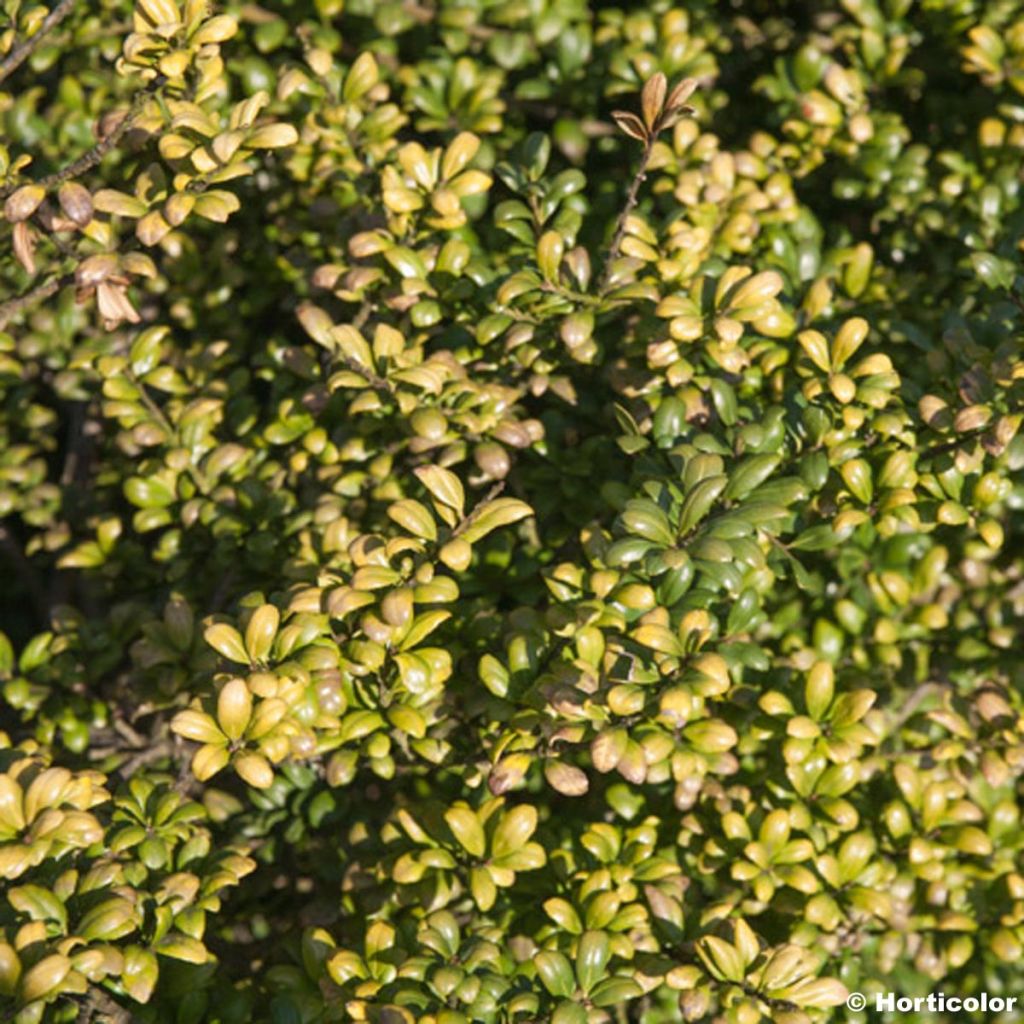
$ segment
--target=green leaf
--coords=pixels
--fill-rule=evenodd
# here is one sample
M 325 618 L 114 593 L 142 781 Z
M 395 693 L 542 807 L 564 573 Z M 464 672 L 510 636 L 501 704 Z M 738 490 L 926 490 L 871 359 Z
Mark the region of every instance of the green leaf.
M 802 532 L 793 540 L 787 544 L 790 549 L 810 551 L 819 551 L 837 547 L 840 541 L 831 526 L 827 524 L 810 527 Z
M 448 470 L 438 466 L 418 467 L 414 472 L 419 479 L 435 499 L 455 512 L 458 516 L 462 516 L 464 512 L 465 496 L 462 484 L 458 477 Z
M 714 503 L 723 492 L 728 484 L 729 480 L 725 474 L 718 474 L 703 479 L 692 488 L 685 498 L 680 516 L 679 531 L 680 535 L 684 535 L 690 532 L 708 513 Z
M 551 1018 L 551 1024 L 587 1024 L 589 1019 L 587 1012 L 583 1006 L 573 1002 L 562 1002 L 556 1008 Z
M 730 471 L 728 484 L 722 495 L 727 500 L 738 500 L 743 498 L 760 485 L 771 475 L 781 462 L 781 456 L 773 454 L 755 454 L 746 457 L 734 468 Z
M 426 507 L 413 499 L 404 499 L 390 505 L 387 510 L 388 516 L 415 536 L 431 541 L 437 540 L 437 529 L 435 520 Z
M 250 659 L 241 635 L 234 627 L 224 623 L 218 623 L 208 626 L 204 632 L 204 638 L 207 644 L 212 647 L 228 660 L 238 664 L 247 665 Z
M 580 939 L 576 959 L 576 975 L 583 993 L 588 995 L 596 984 L 602 979 L 611 955 L 608 935 L 601 931 L 586 931 Z
M 444 816 L 453 834 L 462 847 L 473 856 L 477 858 L 483 858 L 486 852 L 486 843 L 483 828 L 477 816 L 468 806 L 463 804 L 450 807 L 445 811 Z
M 634 499 L 628 503 L 622 515 L 623 524 L 630 533 L 666 547 L 671 546 L 674 541 L 674 536 L 667 516 L 656 504 L 648 499 Z
M 551 995 L 557 998 L 568 998 L 572 996 L 576 987 L 576 980 L 569 960 L 562 954 L 556 951 L 544 951 L 534 956 L 534 962 L 539 976 L 544 986 Z
M 63 903 L 49 890 L 40 886 L 30 884 L 10 889 L 7 895 L 7 900 L 14 909 L 27 916 L 33 921 L 52 921 L 58 924 L 62 933 L 66 931 L 68 922 L 66 910 Z
M 176 497 L 174 490 L 161 480 L 154 477 L 131 477 L 124 483 L 124 492 L 127 498 L 132 504 L 144 509 L 153 508 L 163 508 L 175 503 Z
M 630 1001 L 643 995 L 643 990 L 637 982 L 630 978 L 615 977 L 606 979 L 596 985 L 590 995 L 592 1003 L 598 1007 L 610 1007 L 623 1006 Z
M 463 540 L 472 544 L 494 530 L 516 522 L 533 515 L 533 509 L 523 501 L 511 498 L 499 498 L 476 508 L 469 524 L 460 534 Z
M 716 936 L 706 936 L 698 941 L 697 946 L 698 955 L 714 978 L 721 981 L 742 982 L 745 972 L 742 958 L 736 949 L 726 941 Z
M 527 804 L 521 804 L 504 814 L 494 833 L 491 844 L 492 857 L 501 858 L 517 852 L 524 847 L 536 829 L 538 818 L 536 808 Z
M 583 925 L 576 911 L 570 903 L 563 899 L 553 897 L 544 902 L 544 909 L 550 918 L 563 929 L 573 934 L 581 934 L 583 930 Z
M 971 254 L 970 260 L 973 270 L 987 287 L 995 289 L 1008 290 L 1012 287 L 1016 272 L 1014 264 L 1008 260 L 1000 258 L 990 252 L 978 252 Z

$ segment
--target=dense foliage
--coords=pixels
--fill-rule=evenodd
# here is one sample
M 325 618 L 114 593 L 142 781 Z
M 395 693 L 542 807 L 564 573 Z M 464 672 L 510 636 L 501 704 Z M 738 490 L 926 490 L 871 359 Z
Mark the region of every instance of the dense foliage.
M 0 1019 L 7 1021 L 547 1024 L 865 1020 L 843 1006 L 848 992 L 1024 993 L 1023 439 L 1024 3 L 1019 0 L 702 0 L 611 5 L 583 0 L 288 0 L 279 4 L 162 0 L 3 0 L 0 24 L 0 726 Z

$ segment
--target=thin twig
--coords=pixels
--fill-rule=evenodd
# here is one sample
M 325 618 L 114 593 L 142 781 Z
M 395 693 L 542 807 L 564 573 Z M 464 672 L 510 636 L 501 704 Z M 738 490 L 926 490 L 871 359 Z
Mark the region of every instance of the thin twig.
M 181 760 L 174 788 L 176 792 L 187 796 L 194 793 L 198 784 L 191 767 L 191 758 L 184 750 L 179 736 L 175 738 L 176 755 L 181 757 Z
M 374 304 L 370 298 L 365 298 L 352 321 L 352 326 L 359 330 L 365 326 L 374 309 Z
M 100 1020 L 105 1019 L 112 1024 L 131 1024 L 135 1018 L 129 1010 L 122 1006 L 100 989 L 96 987 L 90 987 L 79 1009 L 76 1019 L 76 1024 L 97 1024 Z
M 166 82 L 165 76 L 159 75 L 136 93 L 126 114 L 110 132 L 89 150 L 66 166 L 38 180 L 34 184 L 48 190 L 80 176 L 100 163 L 109 152 L 113 150 L 132 126 L 146 103 Z M 0 190 L 0 198 L 5 197 L 21 186 L 16 182 Z
M 61 276 L 55 277 L 31 289 L 25 293 L 0 305 L 0 330 L 4 329 L 9 321 L 22 310 L 49 297 L 66 286 L 74 282 L 75 276 L 72 272 Z
M 163 431 L 172 439 L 176 436 L 177 430 L 161 408 L 147 391 L 144 382 L 130 370 L 125 374 L 138 389 L 141 402 Z
M 934 682 L 924 682 L 919 685 L 902 705 L 894 720 L 892 732 L 897 732 L 913 715 L 924 701 L 933 695 L 941 693 L 950 687 Z
M 501 494 L 505 487 L 505 481 L 497 481 L 489 490 L 483 499 L 471 512 L 464 516 L 451 533 L 450 540 L 458 537 L 484 513 L 487 505 Z
M 631 184 L 625 204 L 619 216 L 605 265 L 599 289 L 599 293 L 604 293 L 607 288 L 614 264 L 618 257 L 626 232 L 627 220 L 638 202 L 639 190 L 646 177 L 646 171 L 656 139 L 656 133 L 651 132 L 645 144 L 638 169 Z
M 48 189 L 78 177 L 99 164 L 108 153 L 113 150 L 132 126 L 146 103 L 165 80 L 163 76 L 159 76 L 136 94 L 128 111 L 112 131 L 76 160 L 61 169 L 39 180 L 37 184 Z
M 352 371 L 360 376 L 374 389 L 389 397 L 393 396 L 393 389 L 387 380 L 352 357 L 344 356 L 339 356 L 337 360 Z
M 43 21 L 38 31 L 10 51 L 0 64 L 0 82 L 2 82 L 11 74 L 32 54 L 44 37 L 68 15 L 74 5 L 75 0 L 60 0 Z
M 135 753 L 116 768 L 115 772 L 118 777 L 124 780 L 130 779 L 138 769 L 159 760 L 172 757 L 175 749 L 173 741 L 169 739 L 165 739 Z
M 133 747 L 140 748 L 148 745 L 150 740 L 137 731 L 130 723 L 120 716 L 115 716 L 112 720 L 112 726 L 115 732 L 116 732 L 130 743 Z
M 953 451 L 983 435 L 989 427 L 980 427 L 964 433 L 954 440 L 934 446 L 919 452 L 919 458 L 924 459 L 930 458 Z

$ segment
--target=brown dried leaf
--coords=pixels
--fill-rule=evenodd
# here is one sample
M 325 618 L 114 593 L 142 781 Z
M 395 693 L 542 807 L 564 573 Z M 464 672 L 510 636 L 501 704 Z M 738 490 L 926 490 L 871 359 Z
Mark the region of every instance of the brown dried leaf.
M 110 253 L 89 256 L 79 264 L 75 271 L 76 284 L 81 288 L 91 288 L 95 286 L 117 272 L 118 266 L 117 257 Z
M 131 323 L 139 323 L 141 318 L 130 302 L 124 289 L 105 281 L 97 287 L 97 298 L 98 310 L 107 330 L 115 328 L 122 320 Z
M 18 261 L 29 275 L 34 275 L 36 268 L 34 260 L 34 239 L 32 230 L 27 221 L 20 221 L 14 225 L 13 236 L 13 245 L 14 253 Z
M 114 132 L 120 127 L 121 123 L 128 115 L 129 111 L 126 108 L 121 110 L 110 111 L 103 115 L 96 124 L 94 133 L 98 141 L 102 141 Z
M 665 111 L 670 112 L 683 107 L 686 101 L 693 93 L 696 89 L 698 84 L 697 79 L 691 77 L 684 79 L 675 86 L 670 93 L 665 103 Z
M 659 124 L 659 130 L 666 130 L 671 128 L 683 118 L 691 116 L 696 112 L 694 108 L 688 105 L 683 105 L 673 110 L 666 109 Z
M 641 98 L 641 106 L 644 120 L 649 131 L 653 131 L 663 109 L 667 90 L 667 78 L 662 72 L 658 72 L 647 81 L 643 88 Z
M 646 144 L 648 140 L 648 132 L 642 121 L 635 115 L 631 113 L 623 111 L 613 111 L 612 116 L 619 128 L 628 135 Z

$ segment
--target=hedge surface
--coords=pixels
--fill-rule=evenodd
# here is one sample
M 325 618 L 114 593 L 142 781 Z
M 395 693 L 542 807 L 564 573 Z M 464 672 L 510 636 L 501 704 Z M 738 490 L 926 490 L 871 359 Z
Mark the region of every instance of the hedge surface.
M 848 1011 L 848 992 L 1009 996 L 1024 992 L 1024 688 L 1023 283 L 1024 5 L 1020 0 L 748 0 L 610 5 L 582 0 L 224 0 L 2 2 L 0 41 L 0 1020 L 16 1022 L 491 1024 L 793 1024 L 935 1017 Z

